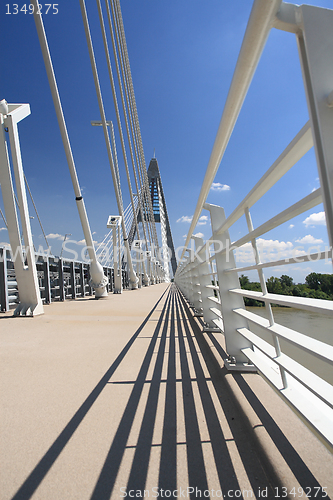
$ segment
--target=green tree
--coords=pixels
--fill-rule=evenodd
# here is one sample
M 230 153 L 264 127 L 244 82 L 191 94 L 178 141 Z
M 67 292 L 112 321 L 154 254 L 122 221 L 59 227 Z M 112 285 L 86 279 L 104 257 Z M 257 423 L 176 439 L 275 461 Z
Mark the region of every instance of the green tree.
M 313 272 L 308 275 L 307 275 L 305 279 L 306 283 L 311 289 L 318 290 L 320 286 L 320 274 Z
M 283 290 L 282 285 L 280 279 L 272 276 L 267 281 L 267 289 L 269 293 L 278 294 L 283 294 Z
M 288 288 L 292 286 L 293 284 L 293 278 L 287 275 L 282 275 L 280 278 L 281 285 L 284 287 Z
M 313 294 L 308 295 L 315 298 L 321 298 L 333 299 L 333 274 L 327 274 L 315 273 L 313 272 L 306 276 L 305 280 L 309 288 L 314 291 L 318 292 L 317 296 Z
M 242 288 L 244 289 L 250 282 L 248 277 L 242 274 L 239 279 L 241 287 Z
M 320 287 L 321 291 L 329 295 L 333 294 L 333 275 L 329 274 L 320 274 Z

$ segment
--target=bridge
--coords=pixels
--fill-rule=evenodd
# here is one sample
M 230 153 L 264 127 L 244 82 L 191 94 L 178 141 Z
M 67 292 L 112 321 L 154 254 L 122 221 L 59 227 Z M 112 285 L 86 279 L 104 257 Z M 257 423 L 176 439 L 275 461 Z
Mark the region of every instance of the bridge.
M 263 270 L 332 259 L 333 223 L 333 145 L 331 138 L 333 127 L 333 11 L 321 7 L 254 0 L 226 103 L 182 253 L 175 252 L 161 174 L 155 155 L 147 169 L 119 0 L 105 1 L 105 7 L 97 0 L 97 10 L 117 124 L 107 121 L 98 65 L 85 0 L 79 1 L 101 120 L 92 122 L 103 129 L 117 207 L 115 214 L 105 214 L 109 231 L 101 243 L 95 244 L 77 173 L 46 32 L 37 1 L 31 0 L 30 11 L 34 18 L 72 183 L 85 243 L 85 257 L 71 259 L 35 250 L 27 194 L 35 205 L 23 167 L 18 124 L 30 114 L 29 104 L 13 104 L 1 101 L 0 177 L 4 209 L 2 213 L 11 244 L 0 248 L 2 386 L 2 497 L 7 499 L 82 498 L 100 499 L 134 497 L 323 498 L 333 496 L 332 467 L 333 425 L 333 360 L 332 331 L 333 301 L 323 299 L 269 292 Z M 230 214 L 207 199 L 272 28 L 295 34 L 307 100 L 309 119 Z M 330 249 L 267 258 L 260 247 L 260 237 L 281 226 L 323 202 Z M 255 227 L 250 211 L 313 147 L 321 186 Z M 277 305 L 308 312 L 318 318 L 311 332 L 279 320 Z M 245 272 L 257 272 L 260 289 L 254 291 L 240 286 L 240 276 Z M 251 247 L 253 260 L 244 266 L 237 263 L 237 250 Z M 195 232 L 199 220 L 210 221 L 211 236 L 205 240 Z M 229 234 L 243 217 L 247 228 L 234 242 Z M 244 298 L 264 303 L 260 311 L 244 306 Z M 122 162 L 118 161 L 117 142 L 121 144 Z M 125 190 L 131 203 L 124 208 Z M 322 328 L 318 317 L 327 319 Z

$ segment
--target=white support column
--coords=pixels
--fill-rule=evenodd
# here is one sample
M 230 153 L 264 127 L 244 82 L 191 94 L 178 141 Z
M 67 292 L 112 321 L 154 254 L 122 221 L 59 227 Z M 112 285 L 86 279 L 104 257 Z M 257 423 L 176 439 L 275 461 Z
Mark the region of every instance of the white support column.
M 159 279 L 157 269 L 158 262 L 156 258 L 157 257 L 152 257 L 152 265 L 154 281 L 154 284 L 158 284 L 159 283 Z
M 117 230 L 118 228 L 116 226 L 112 228 L 113 236 L 113 252 L 114 260 L 113 258 L 114 264 L 114 288 L 113 292 L 114 294 L 118 294 L 122 293 L 122 273 L 121 266 L 119 260 L 119 254 L 117 242 Z
M 19 291 L 20 301 L 13 315 L 33 316 L 43 314 L 43 305 L 41 300 L 36 268 L 33 244 L 25 186 L 17 125 L 17 123 L 30 114 L 30 106 L 26 104 L 8 104 L 3 99 L 0 110 L 1 133 L 0 144 L 0 180 L 8 228 L 9 239 L 14 258 L 15 273 Z M 7 145 L 5 129 L 9 132 L 11 153 L 21 220 L 26 255 L 24 256 L 15 202 L 14 191 Z
M 149 252 L 151 253 L 150 262 L 150 284 L 152 285 L 156 284 L 155 269 L 155 260 L 156 260 L 154 256 L 153 257 L 153 252 Z
M 138 288 L 142 288 L 142 274 L 144 271 L 142 264 L 143 255 L 142 246 L 142 241 L 140 240 L 134 240 L 132 244 L 132 250 L 134 251 L 136 264 L 136 272 L 138 279 Z
M 249 365 L 246 357 L 241 350 L 247 347 L 252 347 L 252 344 L 245 339 L 238 333 L 237 329 L 242 328 L 249 328 L 246 320 L 232 311 L 235 309 L 244 308 L 243 297 L 228 292 L 232 289 L 239 289 L 240 285 L 237 272 L 229 273 L 224 273 L 225 269 L 235 268 L 235 260 L 232 249 L 230 250 L 231 243 L 228 230 L 220 235 L 216 235 L 215 233 L 225 220 L 224 208 L 217 206 L 205 203 L 204 208 L 210 211 L 212 231 L 213 232 L 217 271 L 221 302 L 221 309 L 224 325 L 224 332 L 227 352 L 230 357 L 225 361 L 225 365 L 229 370 L 248 371 L 257 371 L 253 365 Z M 220 251 L 223 249 L 227 249 L 227 251 Z
M 148 286 L 150 285 L 151 273 L 151 252 L 147 250 L 145 251 L 146 263 L 146 273 L 144 279 L 144 286 Z
M 122 216 L 117 215 L 115 216 L 109 216 L 107 222 L 107 228 L 112 229 L 113 247 L 113 254 L 114 276 L 114 286 L 113 293 L 118 294 L 122 293 L 122 273 L 120 243 L 121 240 L 120 235 L 120 228 L 123 221 Z M 129 254 L 127 258 L 132 258 Z
M 306 5 L 300 6 L 302 31 L 298 36 L 298 44 L 309 111 L 319 174 L 326 216 L 327 227 L 330 245 L 333 246 L 333 142 L 332 138 L 333 122 L 332 94 L 333 90 L 333 10 Z

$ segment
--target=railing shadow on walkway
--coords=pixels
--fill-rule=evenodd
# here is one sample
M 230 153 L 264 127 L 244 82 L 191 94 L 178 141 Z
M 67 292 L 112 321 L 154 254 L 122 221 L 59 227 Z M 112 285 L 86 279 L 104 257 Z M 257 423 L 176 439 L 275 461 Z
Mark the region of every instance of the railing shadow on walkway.
M 214 361 L 207 345 L 185 302 L 173 284 L 162 296 L 93 390 L 11 500 L 27 500 L 31 498 L 99 396 L 109 383 L 132 383 L 133 387 L 90 498 L 94 500 L 106 500 L 117 496 L 114 488 L 128 442 L 144 387 L 148 384 L 149 388 L 133 458 L 130 467 L 126 489 L 144 492 L 153 445 L 153 436 L 162 384 L 165 384 L 164 411 L 157 486 L 160 490 L 174 491 L 180 488 L 177 479 L 178 460 L 177 447 L 185 444 L 189 487 L 201 492 L 201 497 L 209 488 L 210 471 L 207 467 L 203 448 L 207 441 L 203 441 L 200 431 L 198 405 L 202 406 L 214 462 L 215 473 L 223 494 L 227 491 L 242 491 L 235 467 L 235 456 L 230 455 L 230 444 L 234 445 L 241 463 L 255 496 L 260 496 L 259 491 L 267 488 L 267 498 L 276 498 L 273 488 L 281 488 L 281 483 L 273 468 L 267 470 L 255 448 L 241 414 L 223 380 L 223 371 Z M 111 378 L 124 360 L 129 350 L 136 347 L 134 343 L 163 299 L 165 302 L 135 381 L 112 382 Z M 307 474 L 307 484 L 319 485 L 295 451 L 291 450 L 292 465 L 296 465 L 296 477 L 300 480 Z M 281 451 L 288 448 L 288 443 L 274 426 L 274 422 L 270 416 L 266 415 L 267 428 L 281 445 Z M 236 378 L 240 387 L 257 412 L 264 412 L 255 396 L 241 379 Z M 181 405 L 184 418 L 185 442 L 180 444 L 177 433 L 177 405 Z M 177 383 L 180 387 L 181 400 L 177 399 Z M 225 428 L 230 429 L 232 437 L 226 437 Z M 148 378 L 148 371 L 153 362 L 152 376 Z M 166 362 L 166 378 L 163 378 L 163 366 Z M 177 364 L 180 368 L 181 377 L 177 379 Z M 221 422 L 221 410 L 226 424 Z M 189 498 L 197 497 L 194 492 Z
M 277 424 L 272 415 L 270 414 L 242 375 L 238 373 L 233 373 L 232 377 L 243 395 L 261 422 L 273 443 L 279 451 L 294 475 L 303 490 L 318 491 L 319 498 L 326 498 L 326 493 L 321 491 L 321 486 L 308 467 L 285 435 Z M 229 371 L 224 367 L 221 369 L 217 360 L 212 354 L 211 349 L 206 340 L 202 335 L 203 321 L 199 318 L 195 321 L 183 297 L 181 297 L 184 307 L 187 311 L 189 322 L 197 340 L 205 360 L 210 369 L 215 365 L 215 369 L 220 370 L 221 374 L 225 376 Z M 272 464 L 265 450 L 259 441 L 255 440 L 254 446 L 256 447 L 262 461 L 265 465 L 266 472 L 273 483 L 275 478 L 274 464 Z M 227 354 L 216 338 L 212 333 L 206 333 L 209 340 L 221 357 L 223 359 L 227 358 Z M 252 429 L 247 417 L 243 414 L 245 425 L 247 424 L 250 438 Z M 230 387 L 223 384 L 216 388 L 230 392 Z M 237 407 L 237 411 L 242 414 L 243 410 L 236 399 L 234 401 Z M 201 327 L 199 329 L 198 322 Z

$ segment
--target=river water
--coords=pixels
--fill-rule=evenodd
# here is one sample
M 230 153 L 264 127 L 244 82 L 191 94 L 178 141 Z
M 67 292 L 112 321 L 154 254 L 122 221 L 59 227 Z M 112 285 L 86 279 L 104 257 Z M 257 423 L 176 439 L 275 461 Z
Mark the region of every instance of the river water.
M 294 308 L 272 307 L 275 322 L 291 329 L 312 337 L 329 345 L 333 345 L 333 321 L 332 317 Z M 288 355 L 306 367 L 310 369 L 325 380 L 333 384 L 333 367 L 328 363 L 317 358 L 289 343 L 281 339 L 280 342 L 282 352 Z M 247 307 L 248 310 L 259 315 L 267 318 L 265 307 Z M 272 339 L 259 335 L 264 339 L 272 344 Z

